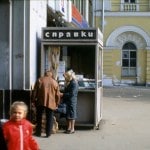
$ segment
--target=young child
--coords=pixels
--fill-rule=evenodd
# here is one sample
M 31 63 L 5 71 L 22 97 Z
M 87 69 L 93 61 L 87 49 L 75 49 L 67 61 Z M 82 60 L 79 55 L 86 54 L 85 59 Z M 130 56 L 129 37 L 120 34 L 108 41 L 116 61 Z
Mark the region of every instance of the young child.
M 7 149 L 10 150 L 39 150 L 39 147 L 37 143 L 33 137 L 32 138 L 33 127 L 31 123 L 27 120 L 26 121 L 26 117 L 28 109 L 27 105 L 24 102 L 20 101 L 16 101 L 11 105 L 10 112 L 10 120 L 3 124 L 2 128 L 3 130 L 4 137 L 7 145 Z

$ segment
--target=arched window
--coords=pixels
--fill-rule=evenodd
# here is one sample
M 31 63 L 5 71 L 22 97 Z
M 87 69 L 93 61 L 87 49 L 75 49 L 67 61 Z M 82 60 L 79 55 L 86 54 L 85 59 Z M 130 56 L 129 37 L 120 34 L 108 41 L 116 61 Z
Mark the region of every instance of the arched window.
M 122 76 L 136 76 L 136 67 L 137 51 L 136 52 L 137 48 L 136 47 L 133 43 L 129 42 L 125 44 L 124 45 L 122 51 Z

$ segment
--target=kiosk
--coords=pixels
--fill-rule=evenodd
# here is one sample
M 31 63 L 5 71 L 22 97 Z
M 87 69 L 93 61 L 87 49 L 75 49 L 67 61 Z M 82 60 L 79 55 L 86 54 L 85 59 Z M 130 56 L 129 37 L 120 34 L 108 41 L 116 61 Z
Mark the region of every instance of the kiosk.
M 42 28 L 42 35 L 41 66 L 41 75 L 43 75 L 46 69 L 47 70 L 53 67 L 55 76 L 59 83 L 61 87 L 63 87 L 64 79 L 63 74 L 66 70 L 71 69 L 76 73 L 78 79 L 79 85 L 78 101 L 77 108 L 77 113 L 76 126 L 90 126 L 94 128 L 99 128 L 99 124 L 102 117 L 102 78 L 103 62 L 102 57 L 103 59 L 103 54 L 102 50 L 103 44 L 102 40 L 103 38 L 102 34 L 98 28 L 77 29 L 75 28 L 48 28 Z M 57 121 L 61 124 L 61 120 Z

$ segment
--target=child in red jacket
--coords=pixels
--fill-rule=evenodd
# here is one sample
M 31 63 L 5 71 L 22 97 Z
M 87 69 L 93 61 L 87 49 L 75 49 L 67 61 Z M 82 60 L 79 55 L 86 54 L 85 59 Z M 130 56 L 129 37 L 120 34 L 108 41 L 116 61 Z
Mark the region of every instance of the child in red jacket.
M 8 121 L 2 126 L 3 130 L 4 137 L 7 145 L 8 150 L 39 150 L 39 147 L 37 143 L 33 137 L 32 138 L 32 133 L 33 129 L 32 125 L 29 121 L 25 119 L 27 114 L 27 106 L 24 102 L 20 101 L 17 101 L 13 103 L 10 109 L 10 120 Z

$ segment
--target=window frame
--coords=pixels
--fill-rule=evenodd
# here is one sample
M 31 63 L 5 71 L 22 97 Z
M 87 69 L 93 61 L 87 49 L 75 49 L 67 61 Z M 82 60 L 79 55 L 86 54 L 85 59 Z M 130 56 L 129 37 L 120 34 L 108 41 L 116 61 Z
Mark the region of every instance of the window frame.
M 128 3 L 135 4 L 136 2 L 136 0 L 134 0 L 134 2 L 131 1 L 133 0 L 124 0 L 124 3 Z M 126 1 L 128 2 L 125 2 Z
M 122 50 L 122 64 L 121 73 L 122 77 L 136 77 L 137 73 L 137 50 L 136 45 L 131 42 L 128 42 L 124 44 Z M 126 62 L 126 66 L 125 64 Z M 127 48 L 128 47 L 130 48 Z
M 126 12 L 135 12 L 139 11 L 139 0 L 135 0 L 134 2 L 130 2 L 133 0 L 128 0 L 128 2 L 125 2 L 125 0 L 121 0 L 120 3 L 120 10 Z

